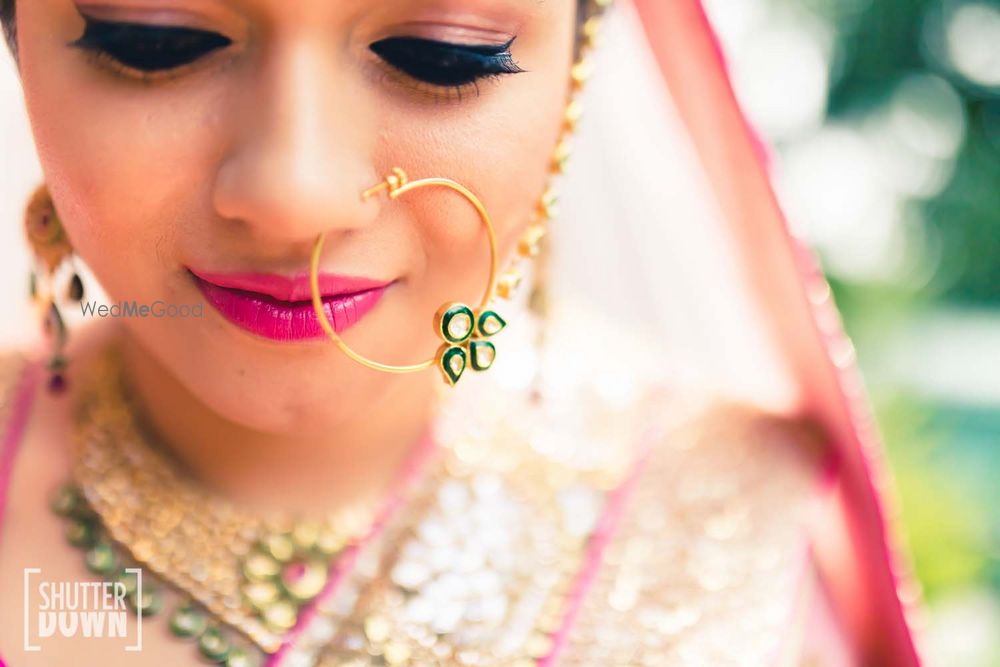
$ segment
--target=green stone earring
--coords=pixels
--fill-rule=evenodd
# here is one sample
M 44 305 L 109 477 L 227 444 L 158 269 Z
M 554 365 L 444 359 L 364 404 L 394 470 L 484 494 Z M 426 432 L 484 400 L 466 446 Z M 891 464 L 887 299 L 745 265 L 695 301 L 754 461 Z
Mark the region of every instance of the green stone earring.
M 476 310 L 464 303 L 448 302 L 440 308 L 434 318 L 435 333 L 443 340 L 434 358 L 411 365 L 393 365 L 380 363 L 358 354 L 341 339 L 324 311 L 318 285 L 319 261 L 327 233 L 320 233 L 314 244 L 310 267 L 310 283 L 313 307 L 321 327 L 342 352 L 360 364 L 378 371 L 393 373 L 406 373 L 420 371 L 436 364 L 447 384 L 454 386 L 469 366 L 476 371 L 484 371 L 491 367 L 497 354 L 494 344 L 486 339 L 495 335 L 506 326 L 506 321 L 489 306 L 496 291 L 497 257 L 497 242 L 492 222 L 484 206 L 477 196 L 461 184 L 447 178 L 428 178 L 410 182 L 403 170 L 397 167 L 380 183 L 362 193 L 362 200 L 385 190 L 391 200 L 416 189 L 431 186 L 448 188 L 460 194 L 474 207 L 487 231 L 490 255 L 490 269 L 488 285 Z

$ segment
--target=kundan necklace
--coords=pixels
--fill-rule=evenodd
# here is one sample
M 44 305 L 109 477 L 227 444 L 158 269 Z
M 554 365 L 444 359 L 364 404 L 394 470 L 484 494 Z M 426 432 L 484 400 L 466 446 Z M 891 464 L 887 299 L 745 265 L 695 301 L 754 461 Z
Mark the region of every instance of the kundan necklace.
M 72 481 L 57 490 L 51 509 L 65 520 L 66 541 L 82 550 L 87 568 L 94 574 L 124 587 L 129 608 L 145 617 L 163 615 L 166 597 L 174 592 L 180 594 L 167 619 L 174 636 L 194 641 L 204 659 L 231 667 L 259 665 L 265 655 L 278 651 L 308 605 L 324 592 L 330 582 L 333 564 L 371 533 L 381 511 L 377 508 L 348 508 L 322 517 L 256 516 L 196 486 L 142 431 L 123 386 L 121 360 L 115 350 L 108 350 L 94 368 L 82 390 L 76 418 L 77 455 Z M 135 567 L 142 567 L 143 576 L 140 596 Z

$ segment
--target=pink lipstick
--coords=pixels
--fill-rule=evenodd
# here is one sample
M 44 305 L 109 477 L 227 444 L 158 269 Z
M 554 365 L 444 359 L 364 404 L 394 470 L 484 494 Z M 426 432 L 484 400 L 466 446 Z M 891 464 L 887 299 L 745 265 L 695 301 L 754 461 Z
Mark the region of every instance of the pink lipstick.
M 321 338 L 325 336 L 312 305 L 308 274 L 291 277 L 274 274 L 250 273 L 215 273 L 189 269 L 206 300 L 229 321 L 254 334 L 276 341 L 297 341 Z M 356 324 L 362 317 L 373 309 L 392 282 L 364 278 L 320 273 L 319 287 L 326 315 L 339 333 Z

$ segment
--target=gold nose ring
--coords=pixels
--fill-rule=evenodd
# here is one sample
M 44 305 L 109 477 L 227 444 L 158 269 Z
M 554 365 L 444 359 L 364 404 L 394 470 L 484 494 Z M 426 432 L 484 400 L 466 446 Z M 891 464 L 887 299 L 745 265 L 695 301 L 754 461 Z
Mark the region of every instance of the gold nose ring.
M 435 177 L 409 181 L 405 172 L 396 166 L 384 180 L 362 193 L 362 198 L 367 199 L 383 191 L 387 192 L 391 201 L 417 189 L 428 187 L 444 187 L 460 194 L 474 207 L 487 231 L 490 255 L 489 281 L 477 309 L 456 301 L 444 303 L 434 315 L 433 322 L 435 333 L 442 341 L 434 357 L 418 363 L 407 365 L 389 365 L 367 358 L 349 347 L 338 334 L 323 308 L 318 282 L 319 259 L 326 239 L 326 231 L 318 235 L 312 251 L 310 267 L 310 284 L 313 307 L 323 330 L 342 352 L 355 361 L 374 370 L 391 373 L 408 373 L 421 371 L 433 365 L 437 366 L 448 384 L 454 386 L 469 366 L 476 371 L 484 371 L 492 367 L 496 354 L 495 346 L 489 339 L 506 326 L 506 321 L 489 306 L 494 297 L 498 259 L 496 236 L 492 221 L 480 199 L 466 187 L 452 179 Z

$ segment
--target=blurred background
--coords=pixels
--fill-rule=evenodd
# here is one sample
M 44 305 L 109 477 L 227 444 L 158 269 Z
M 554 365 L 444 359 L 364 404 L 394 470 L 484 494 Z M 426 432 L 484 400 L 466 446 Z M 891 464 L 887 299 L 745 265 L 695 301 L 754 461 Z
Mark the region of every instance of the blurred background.
M 1000 3 L 977 0 L 704 0 L 728 55 L 739 98 L 756 127 L 775 146 L 780 195 L 791 219 L 818 250 L 832 282 L 874 400 L 901 498 L 903 527 L 928 607 L 927 657 L 932 665 L 1000 666 L 1000 176 Z
M 857 350 L 879 418 L 901 498 L 903 528 L 929 612 L 924 637 L 929 665 L 1000 667 L 1000 411 L 1000 2 L 980 0 L 703 0 L 726 50 L 741 102 L 757 128 L 775 148 L 779 193 L 791 220 L 819 251 Z M 5 50 L 0 59 L 0 220 L 20 220 L 23 203 L 41 178 L 31 145 L 16 75 Z M 0 340 L 5 345 L 34 337 L 32 314 L 22 285 L 11 279 L 0 292 Z M 6 276 L 27 276 L 28 264 L 19 224 L 0 224 L 0 263 Z

